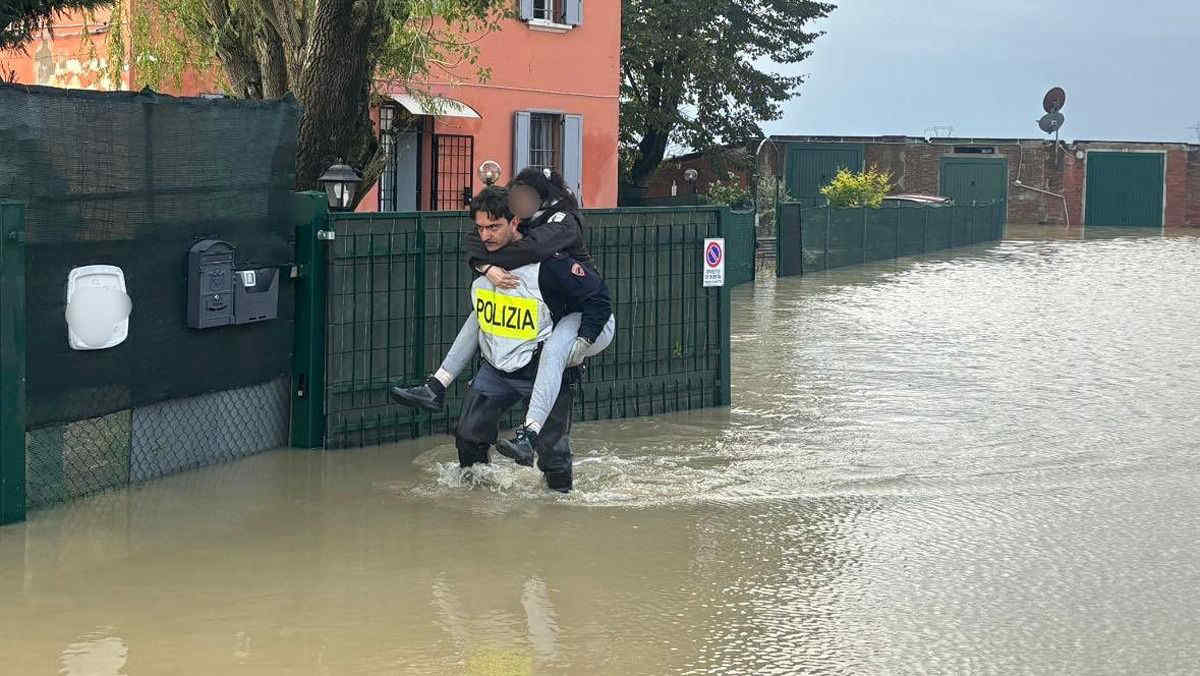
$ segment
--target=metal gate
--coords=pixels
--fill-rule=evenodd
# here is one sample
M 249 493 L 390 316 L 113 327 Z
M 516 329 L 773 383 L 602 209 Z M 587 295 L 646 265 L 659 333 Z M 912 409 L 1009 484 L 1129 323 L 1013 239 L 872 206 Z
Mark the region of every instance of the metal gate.
M 825 201 L 819 190 L 830 183 L 842 167 L 856 172 L 863 168 L 865 148 L 862 144 L 820 144 L 796 143 L 789 145 L 787 156 L 786 183 L 789 193 L 798 201 L 819 205 Z
M 470 195 L 473 178 L 473 136 L 434 134 L 433 139 L 434 170 L 432 176 L 431 211 L 451 211 L 462 210 L 465 206 L 465 198 Z
M 1089 151 L 1086 157 L 1085 222 L 1088 226 L 1162 227 L 1163 223 L 1164 153 L 1094 152 Z
M 969 206 L 975 204 L 1007 203 L 1007 159 L 1000 157 L 983 158 L 977 157 L 945 156 L 940 159 L 940 194 L 952 198 L 958 206 Z

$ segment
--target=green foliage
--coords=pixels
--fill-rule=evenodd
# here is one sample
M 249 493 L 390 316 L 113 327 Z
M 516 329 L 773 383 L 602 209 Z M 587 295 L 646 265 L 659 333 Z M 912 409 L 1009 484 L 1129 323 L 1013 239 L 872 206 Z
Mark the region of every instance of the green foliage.
M 728 172 L 726 179 L 712 182 L 708 189 L 707 196 L 711 204 L 738 206 L 750 201 L 750 191 L 743 185 L 738 175 L 734 172 Z
M 266 99 L 294 95 L 302 108 L 297 149 L 297 189 L 315 188 L 317 177 L 338 157 L 360 170 L 363 178 L 358 195 L 362 198 L 385 169 L 386 145 L 380 143 L 369 113 L 379 94 L 395 85 L 432 102 L 423 86 L 440 70 L 451 80 L 488 79 L 491 71 L 478 63 L 478 41 L 514 11 L 512 0 L 246 0 L 116 0 L 115 25 L 108 35 L 110 78 L 116 80 L 132 66 L 131 88 L 180 86 L 186 73 L 217 79 L 226 94 L 241 98 Z
M 669 143 L 703 151 L 717 143 L 734 144 L 761 137 L 760 123 L 780 118 L 782 103 L 792 98 L 803 81 L 803 75 L 782 75 L 764 68 L 767 64 L 792 65 L 811 55 L 811 45 L 821 32 L 805 30 L 811 21 L 826 16 L 835 8 L 830 3 L 802 0 L 622 0 L 620 141 L 623 147 L 637 149 L 637 154 L 621 154 L 621 159 L 634 162 L 625 172 L 631 182 L 643 186 L 662 160 Z
M 377 76 L 389 85 L 398 82 L 415 85 L 414 81 L 428 78 L 434 70 L 455 71 L 461 68 L 469 68 L 481 83 L 491 78 L 491 68 L 479 64 L 478 36 L 499 30 L 501 19 L 512 15 L 510 3 L 500 0 L 411 0 L 406 13 L 392 12 L 390 16 L 391 30 L 378 56 Z
M 96 8 L 109 4 L 112 0 L 4 0 L 0 5 L 0 49 L 21 48 L 23 44 L 32 38 L 33 34 L 53 21 L 55 17 L 70 11 Z
M 759 177 L 756 203 L 757 207 L 759 227 L 768 232 L 774 232 L 777 203 L 792 201 L 792 197 L 781 181 L 778 186 L 778 200 L 776 196 L 776 176 L 763 174 Z
M 134 66 L 135 79 L 131 88 L 181 86 L 185 72 L 210 72 L 215 65 L 223 67 L 219 79 L 228 95 L 246 96 L 233 82 L 225 58 L 229 58 L 231 44 L 246 47 L 242 52 L 264 65 L 261 48 L 265 41 L 279 40 L 277 26 L 289 24 L 275 14 L 291 4 L 292 18 L 302 31 L 311 29 L 317 0 L 292 0 L 274 5 L 244 0 L 117 0 L 108 34 L 109 76 L 115 81 L 128 65 Z M 436 70 L 457 73 L 465 69 L 482 82 L 490 78 L 491 70 L 478 64 L 478 38 L 499 28 L 499 21 L 512 13 L 509 0 L 382 0 L 372 5 L 375 24 L 388 27 L 378 40 L 346 43 L 347 49 L 363 49 L 376 68 L 377 83 L 413 85 L 414 94 L 422 94 L 415 82 L 428 78 Z M 283 53 L 290 74 L 300 73 L 307 64 L 304 53 L 289 51 L 285 40 Z M 132 64 L 126 64 L 124 17 L 129 16 Z M 287 81 L 282 89 L 295 92 L 300 83 Z
M 852 172 L 844 168 L 840 170 L 830 184 L 820 189 L 821 194 L 826 197 L 832 207 L 866 207 L 877 208 L 881 205 L 883 197 L 891 191 L 893 174 L 889 171 L 881 171 L 873 166 L 866 170 L 859 172 Z

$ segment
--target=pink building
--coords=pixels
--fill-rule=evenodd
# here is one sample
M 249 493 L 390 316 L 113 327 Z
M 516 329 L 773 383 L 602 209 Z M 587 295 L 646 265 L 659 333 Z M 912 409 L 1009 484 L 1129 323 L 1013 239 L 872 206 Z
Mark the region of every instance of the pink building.
M 621 3 L 614 0 L 520 0 L 520 18 L 505 21 L 502 29 L 482 38 L 479 62 L 492 68 L 492 79 L 480 84 L 469 69 L 419 86 L 440 98 L 434 101 L 399 86 L 387 90 L 388 100 L 379 111 L 380 128 L 393 131 L 388 167 L 380 181 L 361 202 L 359 211 L 455 210 L 463 207 L 463 191 L 475 192 L 483 186 L 477 168 L 489 159 L 502 165 L 501 184 L 527 166 L 548 167 L 560 172 L 587 208 L 617 206 L 617 159 L 620 67 Z

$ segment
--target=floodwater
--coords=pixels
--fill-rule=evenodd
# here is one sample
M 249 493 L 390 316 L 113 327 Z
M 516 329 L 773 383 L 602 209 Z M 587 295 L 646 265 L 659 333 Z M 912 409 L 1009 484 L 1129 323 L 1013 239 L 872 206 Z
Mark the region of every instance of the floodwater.
M 1145 232 L 1085 233 L 1032 228 L 998 244 L 739 288 L 735 293 L 733 408 L 577 427 L 577 492 L 565 498 L 542 490 L 537 473 L 505 464 L 466 480 L 454 468 L 452 442 L 442 437 L 376 449 L 333 452 L 279 451 L 32 513 L 28 523 L 0 529 L 0 670 L 5 674 L 227 674 L 560 673 L 564 674 L 831 673 L 1196 673 L 1200 652 L 1200 238 Z

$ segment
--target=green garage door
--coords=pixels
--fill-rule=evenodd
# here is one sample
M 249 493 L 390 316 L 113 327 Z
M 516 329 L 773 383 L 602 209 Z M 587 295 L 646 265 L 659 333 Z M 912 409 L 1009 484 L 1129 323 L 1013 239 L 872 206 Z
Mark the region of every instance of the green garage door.
M 949 156 L 941 158 L 940 169 L 940 194 L 951 198 L 959 205 L 1007 200 L 1007 162 L 1005 158 L 973 158 Z
M 801 203 L 823 205 L 825 201 L 819 190 L 832 180 L 840 168 L 847 168 L 859 172 L 863 167 L 864 146 L 860 144 L 820 144 L 794 143 L 789 145 L 787 161 L 786 185 L 791 196 Z
M 1164 154 L 1158 153 L 1090 152 L 1086 156 L 1085 224 L 1096 226 L 1116 226 L 1159 227 L 1163 225 Z

